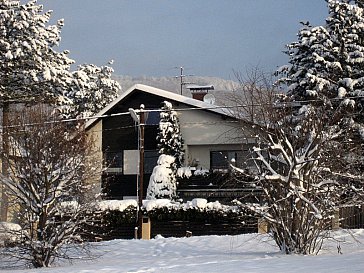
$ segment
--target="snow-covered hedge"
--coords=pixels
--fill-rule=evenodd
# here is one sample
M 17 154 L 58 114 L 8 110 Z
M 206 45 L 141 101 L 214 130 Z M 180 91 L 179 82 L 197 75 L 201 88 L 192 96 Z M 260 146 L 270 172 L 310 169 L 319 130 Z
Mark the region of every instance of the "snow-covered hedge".
M 148 215 L 150 218 L 158 220 L 180 220 L 203 221 L 218 221 L 223 220 L 229 218 L 236 218 L 242 216 L 242 212 L 240 211 L 239 207 L 235 206 L 231 206 L 223 205 L 217 201 L 213 202 L 209 202 L 206 199 L 198 198 L 191 200 L 184 203 L 175 202 L 166 199 L 148 200 L 143 201 L 143 208 L 144 214 Z
M 213 202 L 209 202 L 205 199 L 198 198 L 183 203 L 169 200 L 170 199 L 144 200 L 142 210 L 143 215 L 149 216 L 153 223 L 173 221 L 184 221 L 204 224 L 209 223 L 213 224 L 239 222 L 243 223 L 250 219 L 249 215 L 241 210 L 238 205 L 234 205 L 230 206 L 221 204 L 217 201 Z M 138 204 L 136 200 L 103 200 L 94 203 L 88 213 L 91 213 L 91 222 L 85 223 L 83 235 L 86 240 L 107 240 L 115 238 L 133 238 L 133 234 L 124 234 L 124 230 L 133 231 L 137 220 L 138 208 Z M 62 203 L 62 213 L 59 220 L 67 220 L 67 213 L 65 210 L 72 208 L 69 213 L 77 208 L 77 204 L 70 202 L 68 203 Z
M 122 212 L 128 209 L 135 208 L 139 205 L 138 204 L 136 200 L 103 200 L 97 202 L 95 208 L 100 211 L 115 210 Z
M 175 202 L 167 199 L 145 200 L 143 202 L 143 208 L 147 213 L 158 209 L 165 208 L 171 210 L 189 210 L 208 211 L 231 212 L 238 212 L 238 206 L 231 206 L 223 205 L 217 201 L 213 202 L 209 202 L 205 199 L 201 198 L 196 198 L 191 201 L 187 201 L 186 203 Z
M 237 206 L 230 206 L 224 205 L 218 202 L 209 202 L 205 199 L 198 198 L 182 203 L 167 199 L 143 200 L 142 215 L 149 216 L 154 224 L 158 225 L 159 222 L 179 221 L 204 224 L 209 223 L 213 224 L 226 223 L 235 223 L 239 222 L 244 223 L 250 217 Z M 113 238 L 113 236 L 120 236 L 118 232 L 122 230 L 126 225 L 130 230 L 130 226 L 135 225 L 137 214 L 137 202 L 130 200 L 106 200 L 99 203 L 99 209 L 95 214 L 95 218 L 99 223 L 90 228 L 93 235 L 105 239 Z
M 209 202 L 205 199 L 201 198 L 197 198 L 183 203 L 169 200 L 170 199 L 143 200 L 142 213 L 154 219 L 165 220 L 207 220 L 212 219 L 217 220 L 222 219 L 239 217 L 246 214 L 236 205 L 229 206 L 221 204 L 217 201 L 213 202 Z M 100 225 L 111 225 L 135 222 L 138 208 L 137 200 L 102 200 L 94 203 L 90 211 L 94 216 L 95 226 Z M 71 208 L 70 213 L 78 206 L 74 202 L 64 203 L 62 205 L 62 216 L 68 214 L 64 211 Z
M 171 210 L 189 210 L 208 211 L 231 212 L 239 212 L 239 206 L 232 206 L 224 205 L 217 201 L 213 202 L 209 202 L 205 199 L 201 198 L 196 198 L 191 201 L 188 201 L 184 203 L 174 201 L 167 199 L 143 200 L 143 205 L 142 210 L 147 213 L 158 209 L 165 208 Z M 113 211 L 113 210 L 122 212 L 128 209 L 134 208 L 135 210 L 138 206 L 137 200 L 103 200 L 96 202 L 90 206 L 95 212 L 109 211 Z M 73 201 L 68 202 L 62 202 L 59 211 L 64 212 L 68 211 L 71 212 L 77 209 L 79 204 Z

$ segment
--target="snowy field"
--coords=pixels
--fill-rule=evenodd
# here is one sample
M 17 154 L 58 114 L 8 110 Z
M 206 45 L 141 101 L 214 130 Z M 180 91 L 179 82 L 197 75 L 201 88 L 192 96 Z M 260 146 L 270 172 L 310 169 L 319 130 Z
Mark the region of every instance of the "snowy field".
M 326 244 L 321 254 L 312 256 L 286 255 L 281 254 L 272 241 L 266 235 L 249 234 L 234 236 L 207 236 L 184 238 L 166 238 L 160 237 L 150 240 L 116 240 L 105 242 L 95 243 L 94 255 L 103 255 L 90 261 L 78 261 L 73 264 L 52 268 L 25 270 L 1 271 L 0 272 L 22 273 L 26 272 L 53 273 L 105 273 L 128 272 L 184 272 L 188 273 L 195 272 L 227 272 L 231 273 L 244 272 L 310 272 L 364 272 L 364 230 L 352 230 L 351 234 L 345 231 L 335 232 L 336 241 L 333 240 Z M 342 254 L 338 254 L 338 245 L 340 245 Z

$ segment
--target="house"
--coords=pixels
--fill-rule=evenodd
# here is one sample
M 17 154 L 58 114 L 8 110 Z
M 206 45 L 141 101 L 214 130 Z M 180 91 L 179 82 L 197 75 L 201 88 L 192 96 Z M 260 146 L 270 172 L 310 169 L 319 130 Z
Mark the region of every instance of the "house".
M 252 129 L 235 118 L 228 110 L 203 101 L 203 96 L 200 92 L 207 94 L 208 90 L 195 92 L 191 96 L 197 95 L 199 99 L 184 96 L 149 86 L 137 84 L 123 93 L 93 118 L 88 121 L 85 126 L 88 133 L 95 141 L 97 158 L 107 166 L 102 175 L 99 184 L 105 198 L 114 199 L 127 199 L 136 198 L 137 192 L 138 158 L 138 126 L 131 116 L 129 110 L 131 108 L 138 110 L 142 103 L 145 107 L 146 119 L 145 124 L 144 151 L 144 195 L 147 188 L 150 176 L 158 158 L 156 135 L 158 131 L 159 117 L 159 110 L 163 101 L 169 101 L 178 114 L 181 133 L 184 141 L 185 157 L 185 166 L 194 166 L 195 174 L 192 179 L 182 181 L 178 190 L 181 196 L 186 199 L 201 197 L 230 197 L 237 193 L 237 189 L 222 187 L 229 170 L 230 162 L 240 167 L 246 163 L 249 156 L 249 150 L 255 142 Z M 206 180 L 206 171 L 211 175 Z

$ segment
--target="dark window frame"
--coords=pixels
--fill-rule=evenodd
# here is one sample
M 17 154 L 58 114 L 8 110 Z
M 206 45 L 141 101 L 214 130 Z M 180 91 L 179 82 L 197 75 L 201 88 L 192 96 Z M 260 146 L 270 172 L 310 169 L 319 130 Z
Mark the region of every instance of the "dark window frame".
M 210 152 L 210 169 L 213 170 L 220 170 L 225 171 L 229 169 L 230 169 L 230 164 L 232 164 L 232 162 L 234 166 L 237 166 L 242 163 L 240 159 L 241 159 L 245 151 L 241 150 L 213 150 L 211 151 Z M 234 159 L 233 163 L 232 159 Z
M 124 152 L 123 150 L 121 151 L 107 151 L 103 153 L 103 161 L 104 167 L 107 169 L 104 171 L 111 173 L 120 173 L 122 174 L 124 170 Z

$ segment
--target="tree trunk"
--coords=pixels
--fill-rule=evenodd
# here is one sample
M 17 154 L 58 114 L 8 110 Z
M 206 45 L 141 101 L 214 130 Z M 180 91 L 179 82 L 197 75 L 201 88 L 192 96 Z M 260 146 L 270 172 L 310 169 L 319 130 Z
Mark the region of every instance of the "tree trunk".
M 3 108 L 2 133 L 2 142 L 3 140 L 2 146 L 3 150 L 2 151 L 2 174 L 4 177 L 8 177 L 8 169 L 9 165 L 7 156 L 4 156 L 9 154 L 9 138 L 8 134 L 9 118 L 9 102 L 5 101 L 3 104 Z M 2 184 L 1 187 L 2 194 L 1 199 L 1 221 L 5 221 L 6 223 L 8 216 L 8 197 L 6 188 L 5 184 Z

